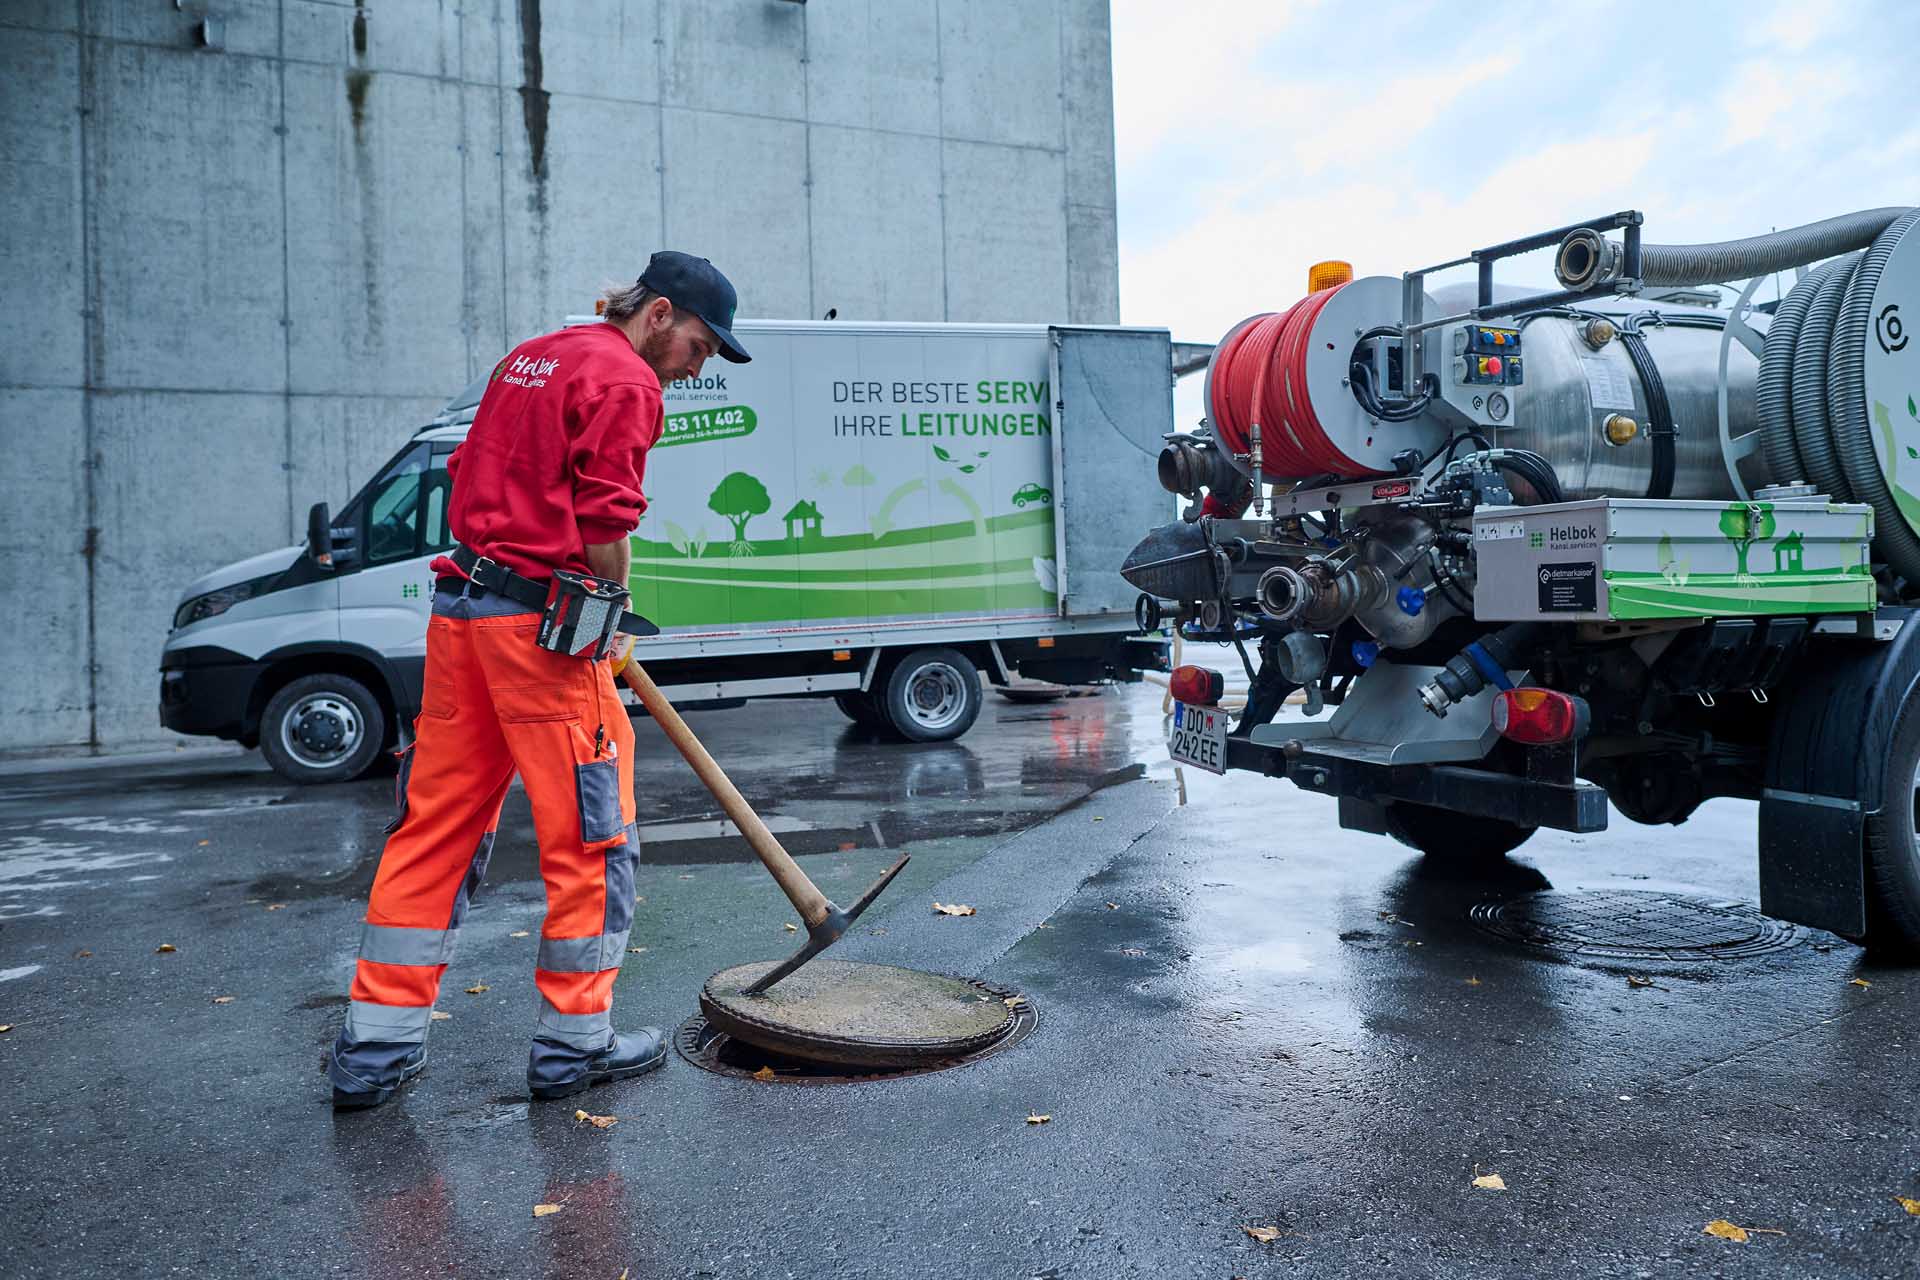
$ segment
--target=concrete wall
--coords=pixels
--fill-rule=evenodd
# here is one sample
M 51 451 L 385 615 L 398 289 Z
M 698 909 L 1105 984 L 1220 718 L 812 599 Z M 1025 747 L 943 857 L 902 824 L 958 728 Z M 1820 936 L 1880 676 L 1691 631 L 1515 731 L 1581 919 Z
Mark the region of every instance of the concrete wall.
M 713 258 L 740 287 L 742 316 L 1116 322 L 1118 317 L 1111 70 L 1104 0 L 252 0 L 46 0 L 4 0 L 0 19 L 0 599 L 15 601 L 0 701 L 0 751 L 121 748 L 157 742 L 157 658 L 178 589 L 192 577 L 235 558 L 297 540 L 311 501 L 341 502 L 446 397 L 518 341 L 588 307 L 602 285 L 632 280 L 654 248 L 681 248 Z M 201 12 L 211 17 L 214 48 L 196 42 Z

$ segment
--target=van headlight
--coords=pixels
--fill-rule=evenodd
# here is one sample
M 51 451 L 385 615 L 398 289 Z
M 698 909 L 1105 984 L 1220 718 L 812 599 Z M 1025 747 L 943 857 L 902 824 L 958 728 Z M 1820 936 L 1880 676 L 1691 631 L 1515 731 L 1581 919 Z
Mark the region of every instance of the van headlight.
M 190 598 L 179 606 L 173 618 L 173 629 L 177 630 L 185 626 L 223 614 L 236 604 L 264 593 L 284 575 L 278 572 L 254 579 L 234 584 Z

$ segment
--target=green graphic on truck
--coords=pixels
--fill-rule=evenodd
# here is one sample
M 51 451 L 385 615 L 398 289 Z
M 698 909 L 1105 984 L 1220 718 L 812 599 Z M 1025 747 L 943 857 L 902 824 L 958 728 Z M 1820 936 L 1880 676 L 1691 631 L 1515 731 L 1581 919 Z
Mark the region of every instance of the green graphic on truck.
M 651 458 L 646 472 L 649 515 L 634 538 L 630 584 L 636 609 L 670 632 L 823 625 L 851 619 L 909 622 L 962 617 L 1052 617 L 1058 609 L 1049 348 L 1044 334 L 992 334 L 933 342 L 914 332 L 796 333 L 756 345 L 754 363 L 727 369 L 722 377 L 668 386 L 662 446 L 694 446 Z

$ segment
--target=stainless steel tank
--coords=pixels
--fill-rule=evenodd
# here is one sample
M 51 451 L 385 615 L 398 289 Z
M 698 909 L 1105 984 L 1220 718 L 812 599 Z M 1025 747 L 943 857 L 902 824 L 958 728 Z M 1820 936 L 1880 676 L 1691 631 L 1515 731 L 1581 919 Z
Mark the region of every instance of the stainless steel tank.
M 1534 450 L 1551 460 L 1568 499 L 1644 495 L 1651 477 L 1653 453 L 1646 390 L 1618 336 L 1595 348 L 1583 336 L 1585 320 L 1542 315 L 1528 321 L 1523 328 L 1524 392 L 1515 397 L 1515 425 L 1488 433 L 1496 445 Z M 1723 334 L 1718 328 L 1644 324 L 1641 331 L 1665 389 L 1676 427 L 1674 497 L 1686 499 L 1738 498 L 1729 471 L 1728 453 L 1747 490 L 1800 477 L 1769 477 L 1759 443 L 1755 389 L 1759 360 L 1737 341 L 1727 345 L 1728 433 L 1732 446 L 1723 445 L 1718 417 L 1719 371 Z M 1695 319 L 1724 318 L 1725 312 L 1709 307 L 1635 302 L 1583 306 L 1582 311 L 1604 313 L 1616 322 L 1652 310 Z M 1604 429 L 1608 419 L 1618 413 L 1632 418 L 1639 428 L 1626 444 L 1611 444 Z M 1755 315 L 1748 322 L 1762 328 L 1767 317 Z

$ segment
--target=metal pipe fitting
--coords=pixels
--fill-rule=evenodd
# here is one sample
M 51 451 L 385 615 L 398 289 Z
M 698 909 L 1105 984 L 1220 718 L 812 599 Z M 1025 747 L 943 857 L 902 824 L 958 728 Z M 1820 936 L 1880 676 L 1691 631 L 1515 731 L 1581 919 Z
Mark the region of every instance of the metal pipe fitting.
M 1620 276 L 1623 257 L 1621 247 L 1590 228 L 1580 228 L 1568 233 L 1563 239 L 1556 254 L 1554 269 L 1556 278 L 1564 289 L 1585 291 L 1610 283 Z

